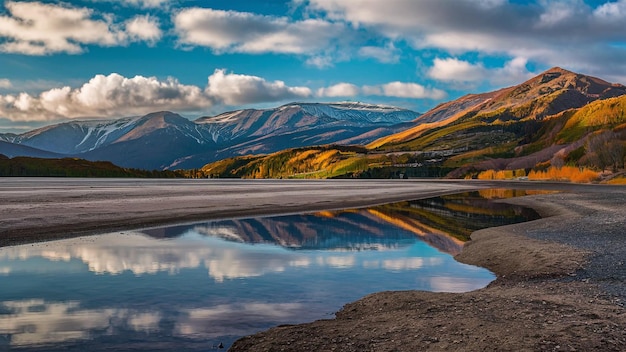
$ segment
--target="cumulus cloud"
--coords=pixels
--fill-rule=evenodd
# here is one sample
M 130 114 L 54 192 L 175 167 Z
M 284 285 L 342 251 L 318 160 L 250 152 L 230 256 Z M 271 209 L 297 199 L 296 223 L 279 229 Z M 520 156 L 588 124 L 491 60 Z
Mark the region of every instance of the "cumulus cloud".
M 433 65 L 428 71 L 428 75 L 434 79 L 446 82 L 461 83 L 472 83 L 489 82 L 496 85 L 503 85 L 519 83 L 520 81 L 524 81 L 535 75 L 526 69 L 527 59 L 523 58 L 516 58 L 506 63 L 503 67 L 497 68 L 487 68 L 481 63 L 473 63 L 455 58 L 445 58 L 447 59 L 435 58 Z
M 11 88 L 12 86 L 12 82 L 8 79 L 0 79 L 0 88 Z
M 488 71 L 482 64 L 472 64 L 468 62 L 454 58 L 448 58 L 444 59 L 436 58 L 434 61 L 434 66 L 429 70 L 428 75 L 433 78 L 438 80 L 458 82 L 477 81 L 484 79 Z
M 299 21 L 292 21 L 285 17 L 266 16 L 246 12 L 228 11 L 217 10 L 208 8 L 189 8 L 179 11 L 174 17 L 175 31 L 178 35 L 180 44 L 207 47 L 218 53 L 226 52 L 249 53 L 271 53 L 310 54 L 319 52 L 325 49 L 344 32 L 345 25 L 319 19 L 306 19 Z
M 66 86 L 47 90 L 37 95 L 31 95 L 27 93 L 0 95 L 0 116 L 13 121 L 42 121 L 68 118 L 91 117 L 110 117 L 124 115 L 139 115 L 158 110 L 199 111 L 217 104 L 232 105 L 252 103 L 269 102 L 308 97 L 312 95 L 311 89 L 304 87 L 291 87 L 280 81 L 269 82 L 261 77 L 229 73 L 224 70 L 216 70 L 208 79 L 208 84 L 205 88 L 183 84 L 174 78 L 160 79 L 153 77 L 137 76 L 130 78 L 114 73 L 107 75 L 97 75 L 78 88 Z
M 9 1 L 4 5 L 9 15 L 0 16 L 0 51 L 5 52 L 29 55 L 45 55 L 55 53 L 65 53 L 74 54 L 83 53 L 85 45 L 113 46 L 120 45 L 126 45 L 132 41 L 140 41 L 144 40 L 153 41 L 160 38 L 160 31 L 157 22 L 149 17 L 141 16 L 129 20 L 126 24 L 127 31 L 123 30 L 121 25 L 113 22 L 111 15 L 104 15 L 98 18 L 92 9 L 84 8 L 78 8 L 67 5 L 48 4 L 37 2 L 19 2 Z
M 126 22 L 126 30 L 129 36 L 132 40 L 141 41 L 145 41 L 151 44 L 155 44 L 159 40 L 161 39 L 162 35 L 158 19 L 152 17 L 148 15 L 144 16 L 138 16 Z
M 432 99 L 437 100 L 445 98 L 447 95 L 443 90 L 431 88 L 427 88 L 422 85 L 416 83 L 402 82 L 396 81 L 381 85 L 373 85 L 363 86 L 362 90 L 365 95 L 371 95 L 402 98 L 421 99 Z
M 461 1 L 367 0 L 353 1 L 331 0 L 309 0 L 306 4 L 308 12 L 330 20 L 344 22 L 356 28 L 375 32 L 393 40 L 404 40 L 417 49 L 430 48 L 442 49 L 452 55 L 470 52 L 479 52 L 490 55 L 507 56 L 512 58 L 521 57 L 546 65 L 558 65 L 610 77 L 626 70 L 626 40 L 622 33 L 626 33 L 626 0 L 608 2 L 595 8 L 580 0 L 541 1 L 525 3 L 515 3 L 505 0 Z
M 626 0 L 620 0 L 616 2 L 609 2 L 604 4 L 600 6 L 594 10 L 593 15 L 600 20 L 609 21 L 624 21 L 626 18 Z
M 91 0 L 98 3 L 98 1 L 105 2 L 112 2 L 119 3 L 123 5 L 132 6 L 136 6 L 144 8 L 157 8 L 167 6 L 173 0 Z
M 311 89 L 304 87 L 289 87 L 282 81 L 269 82 L 257 76 L 244 75 L 228 73 L 223 69 L 218 69 L 209 77 L 206 91 L 207 95 L 220 101 L 228 105 L 235 105 L 264 102 L 270 102 L 296 98 L 305 98 L 312 95 Z
M 546 27 L 546 28 L 563 25 L 567 25 L 567 21 L 571 21 L 579 16 L 584 16 L 585 3 L 581 0 L 557 0 L 547 1 L 543 0 L 542 4 L 544 8 L 543 12 L 539 16 L 539 20 L 536 25 L 539 27 Z
M 36 96 L 32 96 L 26 93 L 15 95 L 0 96 L 0 114 L 14 121 L 29 121 L 52 120 L 62 118 L 93 117 L 102 117 L 115 116 L 121 114 L 137 114 L 161 108 L 180 109 L 185 110 L 207 106 L 210 102 L 199 87 L 184 85 L 172 78 L 162 81 L 154 77 L 136 76 L 132 78 L 127 78 L 115 73 L 108 75 L 97 75 L 79 88 L 72 88 L 68 86 L 47 90 Z
M 357 95 L 360 93 L 360 89 L 356 85 L 348 83 L 340 83 L 329 87 L 323 88 L 318 89 L 317 95 L 321 97 L 352 97 Z
M 407 82 L 399 82 L 397 81 L 379 85 L 366 85 L 359 87 L 350 83 L 339 83 L 331 86 L 318 89 L 316 95 L 320 97 L 353 97 L 358 95 L 391 97 L 415 99 L 430 99 L 437 100 L 445 98 L 447 94 L 443 91 L 438 89 L 427 88 L 420 84 Z

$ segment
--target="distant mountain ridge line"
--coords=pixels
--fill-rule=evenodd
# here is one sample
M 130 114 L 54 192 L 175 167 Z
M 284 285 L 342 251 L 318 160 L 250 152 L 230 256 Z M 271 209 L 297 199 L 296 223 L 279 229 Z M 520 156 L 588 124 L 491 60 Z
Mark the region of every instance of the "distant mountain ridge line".
M 519 85 L 481 94 L 473 94 L 439 105 L 408 124 L 406 129 L 373 141 L 360 150 L 346 150 L 340 146 L 314 147 L 288 150 L 254 158 L 226 160 L 206 165 L 201 172 L 224 177 L 365 177 L 407 177 L 440 176 L 451 171 L 448 175 L 454 177 L 474 177 L 482 170 L 523 169 L 524 173 L 566 164 L 599 170 L 624 168 L 626 149 L 626 86 L 610 83 L 600 79 L 571 72 L 557 67 L 547 71 Z M 307 166 L 303 169 L 293 162 L 304 159 Z M 324 158 L 314 157 L 310 150 L 317 150 Z
M 216 116 L 204 117 L 191 121 L 177 114 L 166 111 L 155 112 L 139 117 L 130 117 L 112 120 L 70 121 L 44 127 L 21 134 L 0 134 L 0 141 L 22 146 L 27 146 L 34 149 L 0 147 L 0 151 L 9 156 L 46 156 L 45 152 L 54 153 L 54 156 L 67 156 L 84 158 L 90 160 L 109 160 L 120 166 L 149 169 L 186 168 L 200 167 L 208 162 L 251 152 L 264 153 L 277 151 L 288 147 L 332 143 L 348 140 L 356 143 L 367 142 L 386 134 L 400 130 L 405 122 L 413 120 L 421 115 L 416 112 L 391 106 L 350 102 L 332 103 L 292 103 L 271 109 L 247 109 L 228 112 Z
M 217 174 L 229 177 L 329 177 L 375 175 L 379 177 L 406 175 L 410 171 L 419 176 L 442 176 L 444 172 L 456 169 L 454 175 L 460 176 L 486 168 L 529 168 L 565 162 L 589 165 L 599 168 L 606 164 L 598 146 L 603 145 L 617 152 L 625 137 L 626 126 L 622 126 L 626 93 L 626 86 L 554 67 L 518 85 L 480 94 L 469 94 L 453 101 L 440 104 L 424 114 L 392 106 L 352 102 L 322 103 L 291 103 L 268 109 L 243 109 L 200 118 L 191 121 L 169 111 L 154 112 L 143 116 L 106 120 L 70 121 L 37 129 L 21 134 L 0 134 L 0 153 L 9 156 L 70 157 L 110 161 L 122 167 L 142 169 L 202 169 L 197 175 Z M 392 174 L 373 169 L 406 167 L 413 164 L 410 170 Z M 611 165 L 623 165 L 619 160 Z

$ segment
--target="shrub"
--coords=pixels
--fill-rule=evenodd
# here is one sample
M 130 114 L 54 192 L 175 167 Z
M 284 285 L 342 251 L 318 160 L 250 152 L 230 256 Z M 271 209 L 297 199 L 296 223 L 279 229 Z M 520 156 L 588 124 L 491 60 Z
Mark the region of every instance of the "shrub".
M 529 173 L 528 178 L 531 180 L 543 180 L 566 181 L 578 183 L 589 183 L 595 181 L 599 178 L 599 173 L 590 169 L 566 166 L 560 168 L 554 167 L 550 167 L 546 170 L 543 171 L 539 170 L 534 170 Z

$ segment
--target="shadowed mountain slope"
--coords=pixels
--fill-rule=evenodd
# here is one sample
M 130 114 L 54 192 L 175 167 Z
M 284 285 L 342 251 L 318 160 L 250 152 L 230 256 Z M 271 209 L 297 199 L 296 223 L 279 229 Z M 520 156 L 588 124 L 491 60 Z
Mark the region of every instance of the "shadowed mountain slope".
M 458 177 L 474 175 L 479 171 L 488 169 L 505 170 L 541 168 L 566 164 L 603 170 L 610 166 L 616 169 L 623 168 L 626 133 L 626 87 L 558 68 L 553 68 L 519 85 L 488 93 L 468 95 L 454 101 L 442 104 L 409 123 L 405 130 L 379 139 L 367 145 L 367 149 L 347 151 L 337 146 L 292 149 L 262 157 L 231 159 L 205 166 L 202 170 L 222 176 L 241 177 L 366 177 L 439 176 L 455 169 L 449 176 Z M 294 166 L 296 160 L 303 166 Z
M 409 110 L 388 106 L 359 103 L 332 103 L 328 104 L 294 103 L 271 109 L 260 110 L 252 109 L 234 111 L 211 117 L 204 117 L 192 122 L 172 112 L 155 112 L 142 117 L 132 117 L 115 120 L 72 121 L 37 129 L 20 135 L 10 134 L 0 135 L 0 141 L 56 153 L 49 156 L 69 156 L 95 160 L 107 160 L 124 167 L 151 169 L 186 169 L 199 168 L 206 163 L 238 155 L 269 153 L 288 148 L 334 143 L 367 143 L 384 135 L 397 132 L 405 128 L 404 123 L 416 119 L 420 114 Z M 21 153 L 9 153 L 7 148 L 6 154 L 16 155 Z M 0 154 L 5 150 L 0 145 Z

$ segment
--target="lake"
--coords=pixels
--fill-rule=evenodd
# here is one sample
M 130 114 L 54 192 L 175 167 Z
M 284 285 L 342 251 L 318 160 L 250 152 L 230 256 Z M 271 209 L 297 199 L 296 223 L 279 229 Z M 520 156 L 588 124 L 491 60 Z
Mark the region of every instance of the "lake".
M 535 219 L 539 216 L 530 209 L 495 202 L 490 199 L 509 195 L 509 190 L 491 190 L 382 205 L 361 209 L 259 218 L 226 220 L 132 231 L 10 247 L 0 248 L 0 350 L 49 351 L 159 350 L 202 351 L 229 347 L 237 338 L 281 324 L 299 323 L 331 317 L 345 304 L 370 293 L 388 290 L 415 290 L 462 292 L 485 287 L 495 276 L 485 269 L 459 263 L 451 257 L 459 252 L 470 233 L 476 229 Z

